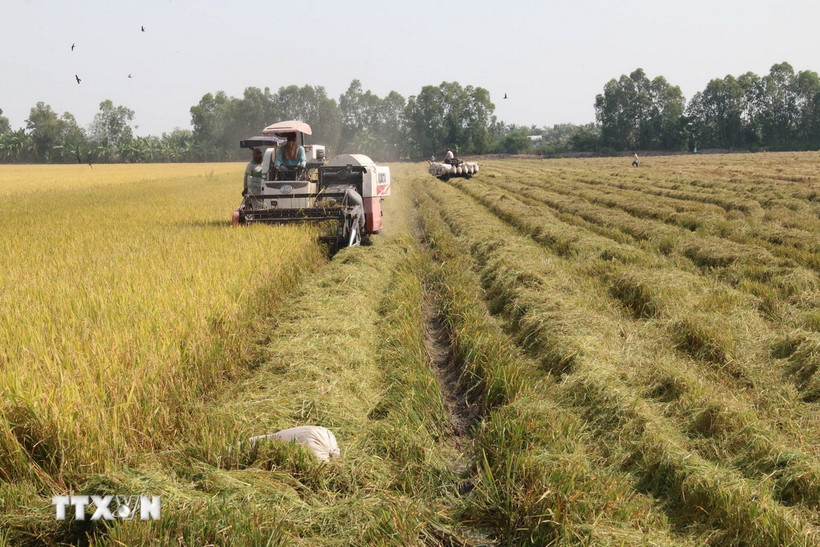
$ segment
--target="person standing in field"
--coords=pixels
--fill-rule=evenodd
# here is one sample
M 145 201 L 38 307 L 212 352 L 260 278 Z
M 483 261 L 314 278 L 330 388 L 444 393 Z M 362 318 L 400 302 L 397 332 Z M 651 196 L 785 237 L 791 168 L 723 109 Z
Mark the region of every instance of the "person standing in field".
M 243 189 L 242 194 L 244 198 L 247 194 L 256 195 L 262 193 L 262 166 L 263 154 L 261 149 L 257 148 L 253 148 L 252 153 L 252 160 L 246 165 Z M 260 200 L 252 198 L 249 202 L 250 207 L 254 209 L 262 208 L 263 204 Z
M 634 167 L 638 167 L 639 165 L 639 159 L 637 153 L 634 153 L 633 157 L 632 166 Z

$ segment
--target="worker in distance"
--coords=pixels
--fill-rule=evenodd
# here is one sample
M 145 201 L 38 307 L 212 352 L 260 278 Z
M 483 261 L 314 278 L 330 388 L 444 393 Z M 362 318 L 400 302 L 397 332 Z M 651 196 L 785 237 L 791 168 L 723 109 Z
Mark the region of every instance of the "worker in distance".
M 243 190 L 242 195 L 245 196 L 248 194 L 257 195 L 262 193 L 262 179 L 263 175 L 262 171 L 263 151 L 259 148 L 252 148 L 252 159 L 247 165 L 245 171 Z M 254 209 L 258 209 L 262 208 L 263 204 L 259 199 L 251 198 L 249 202 L 250 207 Z

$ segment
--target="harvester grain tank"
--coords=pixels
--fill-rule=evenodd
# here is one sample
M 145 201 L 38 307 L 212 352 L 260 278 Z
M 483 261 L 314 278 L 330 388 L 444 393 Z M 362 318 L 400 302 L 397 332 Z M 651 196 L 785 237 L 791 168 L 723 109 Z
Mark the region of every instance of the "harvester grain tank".
M 325 147 L 320 145 L 304 145 L 304 134 L 311 134 L 310 126 L 302 122 L 288 121 L 267 126 L 261 135 L 241 141 L 240 146 L 246 148 L 265 147 L 262 163 L 262 193 L 248 194 L 234 213 L 233 224 L 309 222 L 327 225 L 332 232 L 321 237 L 324 241 L 339 246 L 356 246 L 369 235 L 379 233 L 382 227 L 381 199 L 390 194 L 390 167 L 376 165 L 368 156 L 361 154 L 340 154 L 329 161 L 325 161 Z M 299 169 L 276 169 L 274 165 L 277 151 L 284 141 L 283 136 L 293 133 L 299 135 L 307 157 L 306 167 Z

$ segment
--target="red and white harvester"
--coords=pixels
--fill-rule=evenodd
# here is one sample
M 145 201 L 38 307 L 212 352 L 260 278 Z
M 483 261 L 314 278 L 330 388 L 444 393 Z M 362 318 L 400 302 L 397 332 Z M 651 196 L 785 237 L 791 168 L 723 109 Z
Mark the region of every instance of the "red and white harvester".
M 325 161 L 325 147 L 321 145 L 304 145 L 304 135 L 312 135 L 310 125 L 297 121 L 285 121 L 268 126 L 262 131 L 262 135 L 243 140 L 239 145 L 244 148 L 260 148 L 264 149 L 262 165 L 262 193 L 245 195 L 239 207 L 234 211 L 232 224 L 310 222 L 326 224 L 330 231 L 321 239 L 338 247 L 357 246 L 371 234 L 377 234 L 382 228 L 381 200 L 390 194 L 390 167 L 376 165 L 368 156 L 361 154 L 339 154 L 329 161 Z M 306 152 L 307 162 L 305 168 L 275 169 L 274 162 L 278 148 L 285 142 L 282 136 L 295 132 Z

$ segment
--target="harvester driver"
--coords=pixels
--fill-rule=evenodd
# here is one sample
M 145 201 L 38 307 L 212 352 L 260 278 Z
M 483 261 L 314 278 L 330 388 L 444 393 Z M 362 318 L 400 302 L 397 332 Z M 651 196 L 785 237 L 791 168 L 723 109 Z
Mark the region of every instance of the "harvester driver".
M 446 164 L 452 164 L 454 159 L 454 155 L 451 149 L 447 148 L 445 157 L 443 161 Z
M 297 180 L 299 175 L 306 166 L 306 154 L 303 146 L 298 144 L 296 132 L 287 134 L 287 142 L 277 150 L 274 165 L 278 172 L 277 177 L 278 180 Z
M 262 180 L 263 174 L 262 169 L 263 153 L 261 149 L 257 148 L 253 148 L 252 153 L 252 161 L 246 165 L 242 196 L 246 196 L 248 194 L 257 195 L 262 193 Z M 249 201 L 249 206 L 254 209 L 259 209 L 264 206 L 260 200 L 251 198 Z

